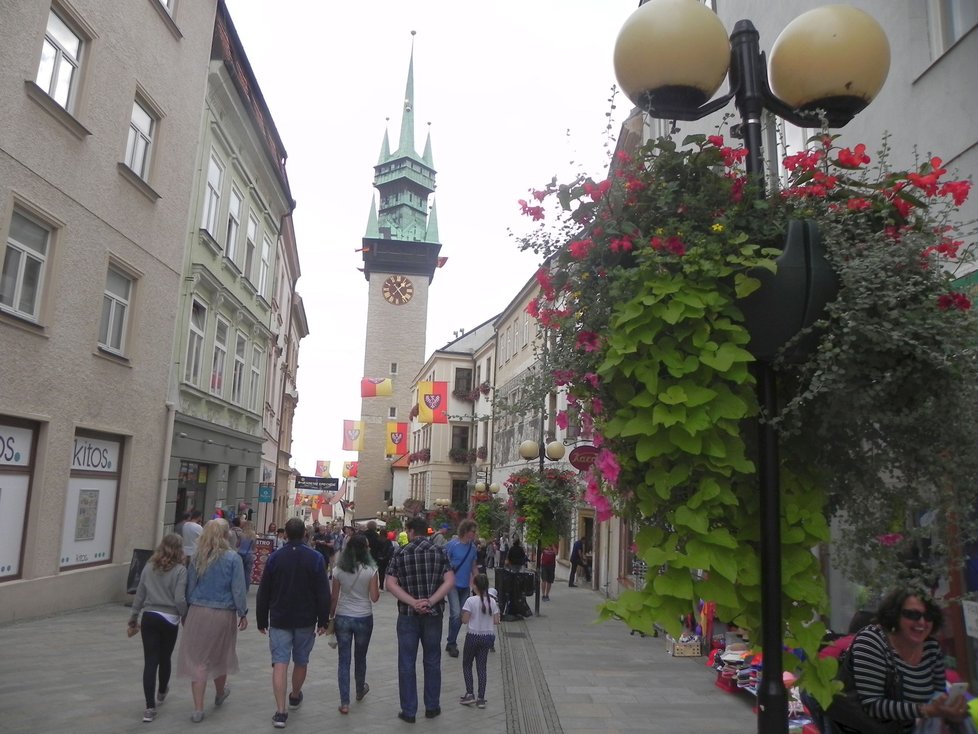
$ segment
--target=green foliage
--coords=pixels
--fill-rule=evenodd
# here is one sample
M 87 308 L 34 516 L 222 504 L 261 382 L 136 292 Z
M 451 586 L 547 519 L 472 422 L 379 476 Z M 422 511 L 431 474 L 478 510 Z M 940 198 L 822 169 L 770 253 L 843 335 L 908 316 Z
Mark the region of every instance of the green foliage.
M 576 472 L 546 468 L 542 472 L 534 469 L 522 469 L 511 475 L 505 484 L 510 496 L 511 511 L 519 525 L 525 528 L 525 539 L 528 544 L 539 544 L 541 548 L 558 543 L 560 535 L 567 535 L 575 497 L 578 492 Z
M 820 662 L 815 654 L 825 633 L 826 586 L 813 548 L 829 539 L 829 519 L 841 510 L 852 529 L 833 551 L 860 580 L 881 589 L 899 581 L 896 571 L 924 576 L 947 568 L 949 521 L 968 539 L 975 530 L 955 512 L 978 501 L 978 363 L 978 323 L 965 295 L 952 293 L 949 269 L 971 258 L 944 226 L 948 214 L 966 197 L 971 184 L 944 180 L 940 159 L 931 159 L 915 172 L 869 171 L 863 145 L 841 150 L 828 135 L 784 162 L 793 179 L 782 193 L 766 198 L 738 168 L 746 150 L 728 148 L 719 136 L 688 136 L 681 147 L 668 138 L 651 141 L 633 155 L 620 154 L 607 182 L 582 179 L 533 194 L 541 201 L 555 193 L 563 214 L 548 236 L 539 230 L 523 243 L 546 257 L 539 296 L 529 309 L 545 330 L 552 375 L 593 425 L 604 446 L 584 497 L 605 517 L 614 511 L 637 522 L 636 554 L 654 570 L 643 592 L 626 592 L 606 605 L 604 615 L 618 614 L 639 630 L 658 623 L 677 634 L 678 618 L 694 610 L 699 598 L 715 601 L 718 619 L 735 623 L 760 640 L 759 509 L 755 462 L 758 422 L 772 420 L 781 440 L 782 582 L 785 645 L 805 652 L 796 661 L 809 689 L 825 701 L 832 691 L 833 664 Z M 780 419 L 758 414 L 749 335 L 738 302 L 762 285 L 757 273 L 773 272 L 789 219 L 815 220 L 842 287 L 824 319 L 797 339 L 814 337 L 818 347 L 807 356 L 776 363 L 783 406 Z
M 487 539 L 497 538 L 507 533 L 509 525 L 509 516 L 503 503 L 497 498 L 493 496 L 487 500 L 478 502 L 474 510 L 474 518 L 478 525 L 480 538 Z

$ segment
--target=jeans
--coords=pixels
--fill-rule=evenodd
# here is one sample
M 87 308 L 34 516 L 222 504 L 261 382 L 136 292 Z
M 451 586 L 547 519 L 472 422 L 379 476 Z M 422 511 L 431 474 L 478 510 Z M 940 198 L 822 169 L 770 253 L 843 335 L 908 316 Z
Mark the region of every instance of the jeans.
M 468 587 L 457 587 L 447 595 L 450 616 L 448 630 L 447 645 L 457 645 L 457 638 L 462 625 L 461 618 L 462 607 L 469 596 L 470 592 Z
M 156 680 L 158 675 L 160 691 L 166 691 L 171 677 L 171 656 L 177 639 L 179 626 L 170 623 L 154 612 L 147 612 L 142 615 L 140 627 L 144 656 L 143 685 L 147 708 L 155 708 Z
M 338 660 L 337 675 L 341 705 L 350 705 L 350 679 L 351 651 L 353 659 L 356 690 L 358 695 L 362 694 L 366 685 L 367 653 L 373 629 L 373 616 L 355 617 L 336 615 L 335 620 L 335 633 L 338 645 Z
M 441 655 L 440 642 L 443 624 L 441 615 L 415 615 L 399 614 L 397 620 L 399 693 L 401 712 L 408 716 L 415 716 L 418 708 L 416 669 L 416 661 L 419 643 L 423 650 L 423 672 L 424 676 L 423 693 L 425 709 L 429 711 L 440 707 L 441 671 Z

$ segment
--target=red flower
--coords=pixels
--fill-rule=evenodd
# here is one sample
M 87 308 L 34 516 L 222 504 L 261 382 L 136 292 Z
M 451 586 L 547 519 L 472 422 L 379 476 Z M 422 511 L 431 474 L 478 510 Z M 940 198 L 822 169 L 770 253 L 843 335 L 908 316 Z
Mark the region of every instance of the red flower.
M 528 303 L 525 309 L 526 313 L 535 319 L 538 318 L 540 312 L 539 307 L 539 302 L 535 299 Z
M 955 309 L 965 311 L 971 308 L 971 301 L 963 293 L 952 293 L 941 295 L 938 299 L 937 304 L 940 309 L 944 311 Z
M 748 152 L 746 148 L 741 148 L 735 149 L 728 147 L 724 147 L 720 149 L 724 160 L 724 165 L 727 167 L 731 167 L 747 156 Z
M 959 206 L 963 204 L 969 196 L 970 190 L 972 185 L 970 181 L 963 180 L 959 181 L 945 182 L 939 191 L 939 194 L 945 196 L 950 194 L 953 198 L 955 205 Z
M 555 296 L 555 290 L 549 272 L 545 267 L 541 267 L 534 276 L 543 291 L 544 295 L 547 300 L 553 300 Z
M 783 164 L 786 170 L 793 171 L 800 168 L 803 171 L 810 171 L 814 170 L 824 153 L 818 150 L 810 151 L 805 150 L 793 155 L 785 157 Z
M 619 238 L 612 238 L 609 246 L 612 252 L 630 252 L 633 248 L 633 244 L 630 238 L 626 235 Z
M 837 162 L 840 166 L 847 168 L 857 168 L 861 165 L 870 163 L 870 157 L 865 154 L 865 144 L 857 144 L 853 150 L 846 148 L 839 151 Z
M 849 211 L 860 211 L 868 209 L 872 206 L 870 202 L 863 198 L 850 198 L 847 202 L 847 207 Z
M 538 221 L 544 219 L 544 211 L 542 207 L 538 206 L 529 206 L 526 200 L 521 199 L 517 201 L 521 207 L 521 212 L 523 215 L 530 216 L 534 221 Z
M 583 189 L 595 202 L 599 201 L 611 186 L 611 181 L 607 179 L 596 185 L 589 181 L 583 184 Z
M 592 240 L 588 239 L 578 240 L 569 243 L 568 250 L 571 257 L 576 260 L 581 260 L 587 257 L 593 245 Z
M 537 201 L 542 202 L 551 191 L 545 190 L 534 190 L 532 193 L 533 196 Z
M 724 146 L 724 140 L 723 136 L 716 135 L 712 135 L 707 137 L 707 141 L 712 145 L 719 148 Z

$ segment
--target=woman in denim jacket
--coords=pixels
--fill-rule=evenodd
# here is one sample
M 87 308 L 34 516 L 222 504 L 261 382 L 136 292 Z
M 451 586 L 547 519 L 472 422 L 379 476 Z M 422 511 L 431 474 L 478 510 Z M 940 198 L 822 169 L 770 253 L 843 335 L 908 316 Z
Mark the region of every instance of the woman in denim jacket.
M 204 698 L 207 680 L 213 678 L 216 690 L 215 706 L 221 706 L 230 694 L 230 687 L 226 684 L 227 675 L 238 672 L 236 649 L 237 631 L 246 629 L 248 613 L 243 563 L 237 553 L 231 549 L 228 540 L 229 525 L 225 519 L 213 519 L 206 524 L 188 568 L 187 597 L 189 608 L 181 638 L 178 660 L 178 676 L 191 678 L 194 707 L 192 722 L 199 723 L 204 717 Z

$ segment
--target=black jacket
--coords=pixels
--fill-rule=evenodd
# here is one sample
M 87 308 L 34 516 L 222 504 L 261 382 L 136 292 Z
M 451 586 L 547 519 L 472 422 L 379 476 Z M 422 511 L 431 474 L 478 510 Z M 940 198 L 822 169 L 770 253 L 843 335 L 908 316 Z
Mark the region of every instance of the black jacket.
M 294 629 L 312 626 L 326 627 L 329 617 L 331 597 L 323 556 L 299 541 L 291 541 L 268 557 L 257 593 L 256 615 L 258 630 L 265 630 L 270 626 L 282 629 Z

